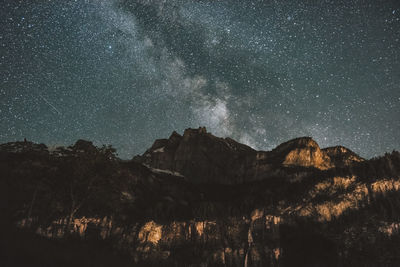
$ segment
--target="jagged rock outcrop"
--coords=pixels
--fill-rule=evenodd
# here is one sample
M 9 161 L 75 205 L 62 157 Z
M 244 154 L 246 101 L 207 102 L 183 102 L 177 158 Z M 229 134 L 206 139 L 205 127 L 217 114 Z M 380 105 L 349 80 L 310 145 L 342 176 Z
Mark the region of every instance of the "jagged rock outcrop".
M 189 177 L 191 182 L 200 183 L 223 183 L 227 184 L 244 182 L 251 175 L 253 163 L 256 159 L 257 152 L 248 146 L 239 143 L 229 138 L 218 138 L 207 132 L 205 128 L 203 127 L 197 129 L 186 129 L 182 136 L 174 132 L 169 139 L 160 139 L 155 141 L 152 147 L 143 154 L 143 156 L 137 159 L 147 166 L 157 169 L 161 169 L 179 173 L 186 177 Z
M 0 251 L 5 253 L 0 262 L 1 266 L 110 266 L 355 266 L 398 266 L 400 249 L 400 153 L 396 152 L 366 161 L 344 147 L 320 149 L 317 143 L 307 136 L 286 142 L 272 151 L 256 151 L 231 139 L 215 137 L 201 128 L 186 130 L 182 137 L 175 132 L 167 139 L 157 140 L 145 154 L 130 161 L 119 160 L 111 147 L 95 147 L 91 142 L 82 140 L 69 147 L 52 149 L 29 142 L 17 142 L 0 145 L 0 206 L 2 217 L 0 228 Z
M 364 159 L 349 149 L 342 146 L 334 146 L 336 147 L 331 147 L 325 148 L 321 151 L 324 153 L 329 157 L 332 164 L 337 167 L 342 167 L 349 166 L 354 163 L 363 161 Z

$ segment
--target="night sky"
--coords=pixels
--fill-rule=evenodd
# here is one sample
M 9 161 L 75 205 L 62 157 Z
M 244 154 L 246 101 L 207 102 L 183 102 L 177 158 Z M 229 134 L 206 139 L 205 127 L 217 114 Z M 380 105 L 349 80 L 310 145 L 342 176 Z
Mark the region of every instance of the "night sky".
M 361 0 L 329 1 L 277 1 L 125 0 L 27 1 L 2 0 L 0 12 L 0 143 L 26 139 L 51 145 L 70 145 L 78 139 L 92 140 L 97 145 L 112 144 L 123 159 L 145 151 L 156 138 L 168 137 L 174 129 L 180 133 L 186 128 L 204 126 L 216 136 L 228 136 L 261 150 L 270 150 L 280 143 L 299 136 L 311 136 L 322 146 L 343 145 L 368 158 L 400 148 L 400 1 Z

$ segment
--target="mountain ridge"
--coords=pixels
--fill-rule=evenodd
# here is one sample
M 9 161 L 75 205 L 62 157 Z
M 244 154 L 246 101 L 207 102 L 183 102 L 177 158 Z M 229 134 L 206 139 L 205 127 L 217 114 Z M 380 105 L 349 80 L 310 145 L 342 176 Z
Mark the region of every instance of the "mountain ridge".
M 279 145 L 271 151 L 257 151 L 246 145 L 240 143 L 230 138 L 222 138 L 214 136 L 206 131 L 206 127 L 201 127 L 197 129 L 186 129 L 182 136 L 175 132 L 167 139 L 158 139 L 153 144 L 143 155 L 135 157 L 135 160 L 153 168 L 162 169 L 179 172 L 188 177 L 193 177 L 195 182 L 238 183 L 246 181 L 261 180 L 265 175 L 265 171 L 270 172 L 272 167 L 277 168 L 284 166 L 292 166 L 311 167 L 326 170 L 330 168 L 349 166 L 353 162 L 359 162 L 365 160 L 349 149 L 342 147 L 329 147 L 321 150 L 319 146 L 311 137 L 301 137 L 290 140 Z M 224 164 L 228 165 L 237 175 L 230 173 L 221 173 L 218 169 Z M 228 180 L 234 176 L 236 180 Z M 208 170 L 203 170 L 205 165 Z M 211 168 L 213 173 L 208 173 Z M 208 177 L 207 181 L 202 177 Z

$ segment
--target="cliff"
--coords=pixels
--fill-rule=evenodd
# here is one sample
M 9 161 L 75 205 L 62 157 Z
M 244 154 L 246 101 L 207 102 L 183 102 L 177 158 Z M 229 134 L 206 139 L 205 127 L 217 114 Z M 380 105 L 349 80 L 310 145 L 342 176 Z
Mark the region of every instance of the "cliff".
M 186 130 L 182 136 L 175 132 L 167 139 L 156 140 L 151 148 L 142 155 L 128 161 L 119 160 L 111 147 L 95 147 L 91 142 L 80 140 L 73 146 L 53 149 L 29 142 L 17 142 L 0 145 L 0 198 L 2 216 L 1 235 L 2 266 L 213 266 L 399 266 L 400 193 L 400 154 L 396 152 L 368 160 L 363 159 L 347 148 L 339 147 L 321 149 L 315 141 L 308 137 L 297 138 L 280 145 L 272 151 L 258 151 L 228 138 L 218 138 L 201 128 Z

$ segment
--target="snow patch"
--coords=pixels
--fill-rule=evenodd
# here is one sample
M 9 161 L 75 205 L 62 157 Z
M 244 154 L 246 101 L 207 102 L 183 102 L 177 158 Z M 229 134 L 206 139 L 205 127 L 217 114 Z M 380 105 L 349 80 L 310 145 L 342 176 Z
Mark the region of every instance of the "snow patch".
M 164 148 L 166 147 L 163 147 L 159 148 L 153 151 L 153 153 L 160 153 L 164 152 Z
M 167 174 L 180 177 L 184 178 L 184 176 L 178 172 L 170 170 L 159 169 L 150 167 L 149 165 L 144 164 L 148 169 L 155 173 Z

